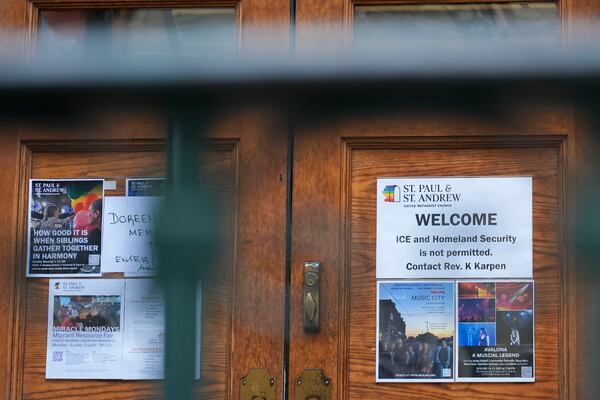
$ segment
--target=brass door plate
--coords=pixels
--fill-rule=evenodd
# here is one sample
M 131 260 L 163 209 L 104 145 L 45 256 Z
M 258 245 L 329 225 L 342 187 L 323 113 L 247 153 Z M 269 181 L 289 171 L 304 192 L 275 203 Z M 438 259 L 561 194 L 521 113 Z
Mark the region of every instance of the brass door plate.
M 248 374 L 240 380 L 240 400 L 276 400 L 276 379 L 270 375 L 266 369 L 249 369 Z
M 320 311 L 319 303 L 320 272 L 321 266 L 320 262 L 313 261 L 304 263 L 304 295 L 303 299 L 304 309 L 304 331 L 315 333 L 319 331 Z
M 332 400 L 332 383 L 330 378 L 324 375 L 321 369 L 305 369 L 302 375 L 295 380 L 295 393 L 294 400 Z

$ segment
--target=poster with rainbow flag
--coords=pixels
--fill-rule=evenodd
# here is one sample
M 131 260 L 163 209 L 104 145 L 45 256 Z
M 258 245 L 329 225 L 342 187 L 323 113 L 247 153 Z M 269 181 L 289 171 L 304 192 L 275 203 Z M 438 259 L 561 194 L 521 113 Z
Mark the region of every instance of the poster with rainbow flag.
M 29 183 L 28 253 L 27 262 L 27 276 L 44 277 L 83 276 L 101 276 L 102 206 L 104 194 L 104 179 L 31 179 Z

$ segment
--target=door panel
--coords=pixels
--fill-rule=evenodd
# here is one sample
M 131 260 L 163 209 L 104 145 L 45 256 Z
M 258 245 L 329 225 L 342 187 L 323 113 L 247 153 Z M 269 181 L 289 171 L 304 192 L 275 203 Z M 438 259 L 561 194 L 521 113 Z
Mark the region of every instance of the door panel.
M 563 112 L 551 113 L 547 110 L 519 125 L 512 117 L 502 122 L 440 116 L 395 118 L 355 118 L 324 127 L 298 130 L 294 145 L 294 189 L 293 198 L 290 375 L 293 380 L 306 368 L 321 368 L 332 378 L 334 398 L 345 399 L 405 398 L 410 399 L 520 398 L 555 399 L 567 397 L 569 371 L 561 366 L 567 363 L 564 347 L 574 329 L 568 322 L 568 272 L 564 263 L 563 222 L 566 136 L 551 133 L 568 130 Z M 376 340 L 376 288 L 375 284 L 376 182 L 377 177 L 448 176 L 498 176 L 533 175 L 533 258 L 536 287 L 536 382 L 532 384 L 458 384 L 375 384 Z M 321 331 L 315 334 L 303 332 L 302 277 L 303 261 L 321 260 Z M 511 132 L 531 131 L 549 133 L 545 135 L 507 134 Z
M 277 392 L 281 394 L 283 348 L 286 166 L 287 141 L 284 128 L 265 116 L 265 110 L 239 110 L 236 115 L 215 121 L 203 142 L 203 149 L 199 155 L 199 176 L 201 182 L 213 188 L 218 195 L 221 229 L 220 258 L 207 273 L 203 287 L 201 377 L 195 392 L 199 398 L 223 399 L 238 398 L 240 381 L 250 368 L 266 368 L 276 381 Z M 98 176 L 118 180 L 118 191 L 107 191 L 106 195 L 122 195 L 125 176 L 164 176 L 164 152 L 163 125 L 159 118 L 121 117 L 137 138 L 123 138 L 124 132 L 108 121 L 119 121 L 119 114 L 104 113 L 104 130 L 97 126 L 55 129 L 28 129 L 23 135 L 20 176 L 20 210 L 27 210 L 27 178 Z M 19 211 L 19 243 L 15 323 L 19 328 L 13 337 L 11 397 L 17 399 L 56 399 L 85 394 L 92 399 L 118 398 L 125 399 L 163 398 L 161 391 L 162 383 L 157 381 L 45 380 L 45 359 L 47 312 L 47 279 L 26 279 L 24 273 L 26 241 L 26 211 Z M 105 278 L 121 276 L 113 273 Z M 103 135 L 103 140 L 94 139 Z
M 401 393 L 406 399 L 447 398 L 457 399 L 474 398 L 519 398 L 544 399 L 559 398 L 559 323 L 559 255 L 558 228 L 560 157 L 560 141 L 549 147 L 505 148 L 489 148 L 482 144 L 481 148 L 466 148 L 462 147 L 430 149 L 402 149 L 402 144 L 381 140 L 378 147 L 358 141 L 350 141 L 348 187 L 349 211 L 349 258 L 347 266 L 349 275 L 349 288 L 344 295 L 348 297 L 349 310 L 348 373 L 348 398 L 388 398 Z M 513 384 L 374 384 L 376 329 L 375 234 L 376 230 L 376 178 L 381 177 L 457 176 L 503 176 L 531 175 L 533 179 L 533 261 L 536 286 L 536 381 L 533 385 Z M 522 394 L 526 386 L 527 395 Z
M 217 193 L 222 208 L 219 212 L 223 228 L 220 232 L 220 258 L 203 279 L 202 322 L 201 378 L 196 391 L 207 398 L 228 399 L 231 344 L 232 282 L 233 266 L 234 211 L 237 169 L 237 143 L 233 141 L 223 141 L 206 145 L 213 148 L 200 152 L 199 176 L 202 183 Z M 86 398 L 95 399 L 116 398 L 131 399 L 163 398 L 160 384 L 155 381 L 125 381 L 45 380 L 48 278 L 23 279 L 25 304 L 23 310 L 24 339 L 21 363 L 23 367 L 22 399 L 55 399 L 86 394 Z M 112 142 L 109 149 L 97 143 L 95 153 L 76 145 L 62 144 L 59 149 L 47 150 L 55 146 L 47 143 L 29 143 L 24 151 L 30 170 L 25 178 L 86 177 L 101 177 L 117 181 L 117 190 L 106 191 L 106 196 L 124 195 L 125 178 L 135 176 L 164 176 L 164 152 L 162 143 L 155 142 L 150 145 L 126 145 L 119 151 Z M 28 186 L 25 179 L 22 186 L 26 192 Z M 123 274 L 109 274 L 113 277 L 121 277 Z M 23 193 L 23 198 L 28 199 L 27 193 Z

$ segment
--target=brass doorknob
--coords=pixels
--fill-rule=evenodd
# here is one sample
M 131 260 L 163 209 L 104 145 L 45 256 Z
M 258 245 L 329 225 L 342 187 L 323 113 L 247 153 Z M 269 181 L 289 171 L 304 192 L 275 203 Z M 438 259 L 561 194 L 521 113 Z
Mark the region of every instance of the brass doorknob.
M 315 315 L 316 317 L 317 306 L 318 306 L 311 293 L 310 292 L 306 294 L 305 299 L 304 306 L 306 315 L 310 321 L 314 321 Z

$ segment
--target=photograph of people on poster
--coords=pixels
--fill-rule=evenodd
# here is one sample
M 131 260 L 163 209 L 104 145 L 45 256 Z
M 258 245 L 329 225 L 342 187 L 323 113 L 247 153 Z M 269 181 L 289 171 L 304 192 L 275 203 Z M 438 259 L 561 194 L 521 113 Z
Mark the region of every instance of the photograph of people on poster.
M 450 281 L 443 282 L 425 281 L 382 281 L 378 283 L 377 360 L 377 382 L 446 382 L 453 380 L 454 308 L 454 283 Z
M 524 310 L 522 311 L 498 311 L 497 329 L 498 343 L 500 344 L 512 346 L 527 345 L 533 345 L 533 310 Z
M 27 276 L 49 277 L 86 275 L 91 276 L 101 276 L 102 215 L 104 191 L 104 181 L 100 179 L 31 179 L 29 191 L 28 246 Z
M 492 346 L 496 344 L 496 328 L 495 323 L 472 323 L 474 322 L 462 323 L 459 319 L 458 328 L 458 346 Z
M 456 381 L 482 382 L 531 382 L 535 381 L 534 348 L 534 281 L 517 281 L 457 282 L 457 376 Z
M 68 328 L 68 330 L 76 330 L 83 331 L 87 328 L 95 327 L 116 328 L 120 328 L 120 296 L 54 296 L 54 309 L 53 328 Z
M 458 306 L 459 322 L 491 322 L 495 321 L 495 299 L 459 299 Z

